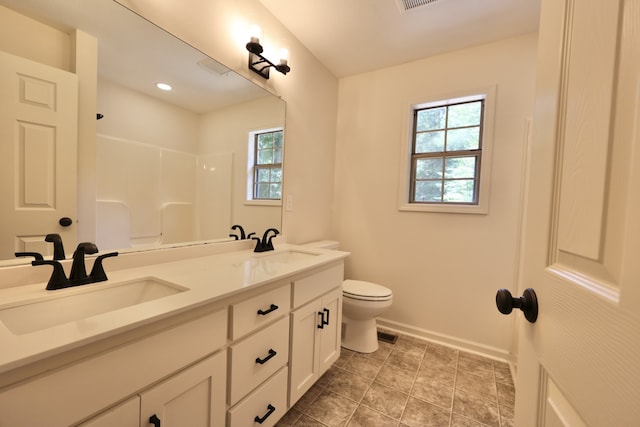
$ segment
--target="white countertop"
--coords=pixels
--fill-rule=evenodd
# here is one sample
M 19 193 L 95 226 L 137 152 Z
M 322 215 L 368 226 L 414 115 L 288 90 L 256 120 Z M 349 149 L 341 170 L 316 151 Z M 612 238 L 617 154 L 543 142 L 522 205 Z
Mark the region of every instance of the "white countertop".
M 41 283 L 0 289 L 0 309 L 22 304 L 26 299 L 31 302 L 71 295 L 80 292 L 88 292 L 128 281 L 149 277 L 156 278 L 188 289 L 179 293 L 75 321 L 69 322 L 28 333 L 14 334 L 0 320 L 0 374 L 24 365 L 157 321 L 280 279 L 323 265 L 341 260 L 348 256 L 348 252 L 325 250 L 307 246 L 283 245 L 270 252 L 257 254 L 250 250 L 238 251 L 113 271 L 109 272 L 109 262 L 105 259 L 105 268 L 109 281 L 52 291 L 45 290 L 46 283 Z M 279 259 L 286 252 L 301 252 L 316 255 L 296 257 L 288 262 Z

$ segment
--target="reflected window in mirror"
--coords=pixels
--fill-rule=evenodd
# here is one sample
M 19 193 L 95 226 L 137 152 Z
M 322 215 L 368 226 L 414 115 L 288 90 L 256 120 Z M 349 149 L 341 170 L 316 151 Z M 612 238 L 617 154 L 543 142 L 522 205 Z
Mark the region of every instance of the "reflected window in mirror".
M 250 177 L 250 190 L 247 195 L 248 200 L 257 201 L 280 201 L 282 197 L 282 169 L 283 147 L 283 128 L 275 128 L 251 132 L 249 136 L 249 146 L 248 167 L 251 172 Z

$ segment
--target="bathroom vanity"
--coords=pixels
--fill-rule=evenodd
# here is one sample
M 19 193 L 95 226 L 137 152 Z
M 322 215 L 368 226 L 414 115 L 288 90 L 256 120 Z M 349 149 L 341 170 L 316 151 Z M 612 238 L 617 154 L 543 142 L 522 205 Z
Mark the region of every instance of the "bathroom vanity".
M 240 243 L 227 245 L 231 250 L 206 255 L 193 248 L 184 249 L 182 255 L 162 254 L 129 254 L 105 263 L 109 281 L 55 291 L 45 291 L 45 282 L 0 289 L 0 426 L 188 426 L 271 426 L 301 397 L 340 355 L 343 261 L 348 253 L 285 244 L 268 253 L 255 254 Z

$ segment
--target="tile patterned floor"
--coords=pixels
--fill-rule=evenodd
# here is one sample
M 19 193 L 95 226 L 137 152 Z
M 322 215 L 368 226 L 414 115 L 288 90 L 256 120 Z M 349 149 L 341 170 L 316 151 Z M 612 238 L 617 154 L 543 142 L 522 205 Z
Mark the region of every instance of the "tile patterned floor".
M 515 388 L 508 364 L 440 345 L 401 335 L 395 344 L 380 342 L 380 350 L 371 354 L 356 353 L 343 348 L 340 358 L 275 426 L 280 427 L 291 426 L 302 427 L 344 426 L 351 427 L 480 427 L 484 426 L 513 427 L 513 408 L 515 397 Z

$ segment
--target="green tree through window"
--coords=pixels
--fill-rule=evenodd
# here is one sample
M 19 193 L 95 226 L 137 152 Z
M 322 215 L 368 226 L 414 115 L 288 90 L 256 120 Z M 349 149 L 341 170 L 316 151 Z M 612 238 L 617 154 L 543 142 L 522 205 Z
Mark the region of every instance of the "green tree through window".
M 410 203 L 478 204 L 479 182 L 482 148 L 482 131 L 484 100 L 481 99 L 467 102 L 447 104 L 414 110 L 414 124 L 411 163 L 411 182 Z
M 254 172 L 253 199 L 270 200 L 280 200 L 282 196 L 282 166 L 283 144 L 283 130 L 278 130 L 261 133 L 256 133 L 254 137 Z

